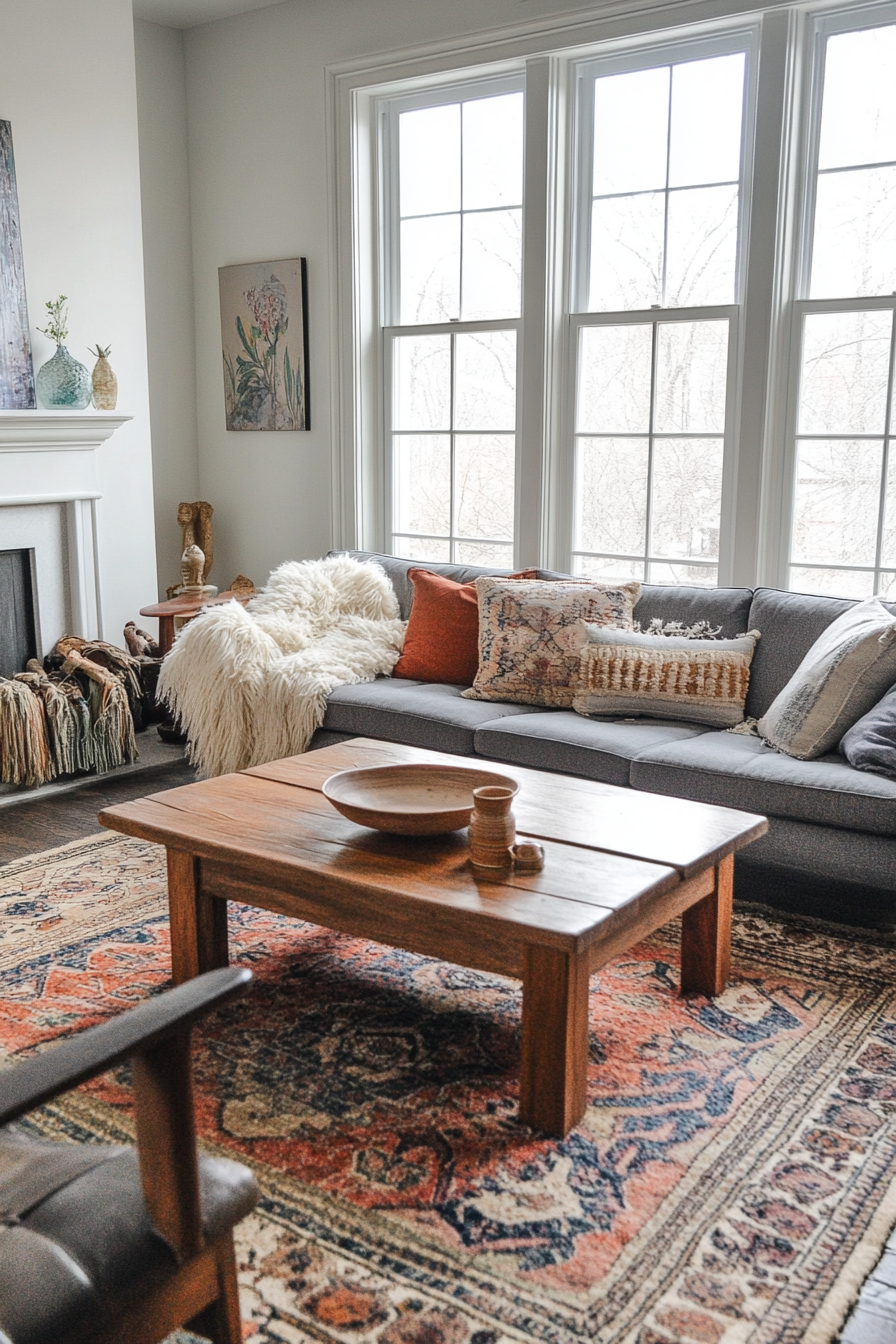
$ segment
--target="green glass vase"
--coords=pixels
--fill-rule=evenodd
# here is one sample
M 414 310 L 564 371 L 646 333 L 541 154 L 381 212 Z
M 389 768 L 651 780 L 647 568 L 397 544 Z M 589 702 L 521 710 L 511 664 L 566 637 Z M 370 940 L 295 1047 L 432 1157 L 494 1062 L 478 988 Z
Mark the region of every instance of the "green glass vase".
M 41 367 L 36 378 L 37 401 L 44 409 L 64 409 L 81 410 L 90 405 L 92 397 L 92 386 L 90 372 L 71 355 L 63 344 L 59 344 L 54 356 Z

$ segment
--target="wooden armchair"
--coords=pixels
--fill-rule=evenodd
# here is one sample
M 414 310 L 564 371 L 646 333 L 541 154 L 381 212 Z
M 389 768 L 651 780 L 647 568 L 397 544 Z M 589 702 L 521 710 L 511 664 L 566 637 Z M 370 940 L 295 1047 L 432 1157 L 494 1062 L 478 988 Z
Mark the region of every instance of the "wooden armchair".
M 0 1126 L 7 1126 L 46 1101 L 131 1058 L 136 1106 L 137 1148 L 57 1143 L 34 1138 L 21 1127 L 0 1128 L 0 1344 L 155 1344 L 183 1325 L 219 1344 L 242 1344 L 232 1229 L 255 1205 L 260 1194 L 251 1171 L 234 1161 L 197 1156 L 191 1074 L 190 1039 L 192 1023 L 246 989 L 252 977 L 247 969 L 231 968 L 207 973 L 106 1023 L 0 1072 Z

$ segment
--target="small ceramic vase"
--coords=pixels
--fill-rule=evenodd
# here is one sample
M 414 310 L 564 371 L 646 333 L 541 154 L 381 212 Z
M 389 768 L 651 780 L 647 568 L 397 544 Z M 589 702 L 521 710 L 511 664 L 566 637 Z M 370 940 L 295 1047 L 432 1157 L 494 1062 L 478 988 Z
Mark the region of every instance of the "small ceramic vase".
M 97 410 L 112 410 L 116 409 L 118 385 L 116 376 L 108 361 L 108 355 L 112 347 L 104 348 L 97 344 L 95 351 L 98 357 L 92 373 L 93 404 Z
M 511 858 L 510 849 L 515 839 L 515 819 L 510 807 L 518 788 L 502 785 L 486 785 L 473 790 L 474 805 L 469 828 L 471 859 L 476 868 L 500 869 L 509 865 Z
M 39 369 L 36 381 L 37 396 L 41 406 L 47 409 L 85 409 L 90 403 L 92 393 L 90 375 L 86 367 L 72 357 L 64 345 L 59 342 L 55 355 Z

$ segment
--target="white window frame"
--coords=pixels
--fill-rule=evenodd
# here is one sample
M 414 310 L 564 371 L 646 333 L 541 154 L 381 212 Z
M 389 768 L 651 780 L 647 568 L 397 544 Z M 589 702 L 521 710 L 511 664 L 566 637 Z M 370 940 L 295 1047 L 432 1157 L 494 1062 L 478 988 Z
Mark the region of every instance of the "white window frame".
M 637 324 L 654 324 L 658 321 L 687 321 L 721 319 L 728 321 L 728 360 L 718 561 L 706 562 L 680 557 L 661 557 L 648 554 L 654 431 L 649 431 L 649 474 L 644 554 L 608 557 L 649 564 L 651 560 L 687 567 L 702 567 L 716 569 L 720 586 L 732 582 L 738 395 L 742 351 L 741 318 L 746 281 L 746 261 L 749 251 L 750 213 L 760 28 L 756 22 L 717 33 L 643 46 L 636 50 L 598 56 L 574 63 L 576 122 L 574 139 L 575 175 L 571 206 L 568 361 L 569 369 L 565 398 L 566 456 L 563 473 L 564 496 L 562 549 L 566 569 L 574 565 L 574 556 L 587 553 L 574 550 L 574 511 L 576 480 L 576 435 L 577 355 L 581 329 L 586 326 Z M 595 78 L 742 52 L 745 58 L 738 211 L 738 241 L 733 304 L 682 308 L 660 307 L 638 310 L 592 312 L 587 309 L 590 266 L 591 187 L 594 135 L 592 92 Z
M 896 355 L 896 295 L 813 300 L 808 297 L 812 256 L 817 175 L 827 38 L 833 35 L 896 23 L 896 4 L 888 3 L 842 7 L 826 11 L 813 10 L 807 17 L 803 56 L 809 76 L 800 162 L 797 242 L 794 251 L 793 299 L 789 307 L 788 335 L 783 343 L 787 363 L 781 375 L 786 387 L 785 424 L 780 456 L 783 486 L 780 490 L 778 536 L 772 562 L 775 585 L 788 590 L 791 566 L 802 569 L 834 569 L 848 572 L 875 573 L 875 592 L 881 572 L 892 573 L 894 568 L 881 565 L 881 548 L 889 456 L 896 427 L 892 422 L 894 395 L 894 359 Z M 882 435 L 826 435 L 817 437 L 883 440 L 882 470 L 875 566 L 796 561 L 791 559 L 796 481 L 798 437 L 797 433 L 804 324 L 808 314 L 884 310 L 893 311 L 894 331 L 891 349 L 888 391 L 889 416 Z
M 380 271 L 383 278 L 380 293 L 380 358 L 383 418 L 381 429 L 383 485 L 381 531 L 386 549 L 391 547 L 393 535 L 411 536 L 394 525 L 394 474 L 392 442 L 394 379 L 392 354 L 396 338 L 404 336 L 443 335 L 493 331 L 514 331 L 516 336 L 516 383 L 513 566 L 519 564 L 519 529 L 521 485 L 521 410 L 522 295 L 526 280 L 525 253 L 526 223 L 526 178 L 523 170 L 521 316 L 513 318 L 450 320 L 442 323 L 402 324 L 396 319 L 400 316 L 399 195 L 399 119 L 402 112 L 515 93 L 523 94 L 524 131 L 526 116 L 526 82 L 524 69 L 498 76 L 467 79 L 433 89 L 425 88 L 398 96 L 379 98 L 374 106 L 378 124 L 381 202 Z M 453 416 L 450 431 L 451 453 L 450 550 L 467 540 L 474 544 L 488 544 L 486 540 L 454 537 L 454 431 Z M 454 401 L 453 353 L 451 363 L 451 405 Z M 496 544 L 507 544 L 499 539 L 490 539 Z

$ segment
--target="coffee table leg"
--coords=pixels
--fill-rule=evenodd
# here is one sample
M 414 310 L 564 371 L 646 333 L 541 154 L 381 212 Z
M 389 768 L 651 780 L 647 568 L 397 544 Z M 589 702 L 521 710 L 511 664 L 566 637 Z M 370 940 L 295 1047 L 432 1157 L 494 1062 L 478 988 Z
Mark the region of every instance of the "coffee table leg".
M 730 855 L 717 865 L 715 891 L 686 910 L 682 916 L 681 953 L 681 990 L 682 994 L 701 993 L 711 997 L 720 994 L 727 985 L 730 971 L 730 949 L 734 856 Z
M 565 1136 L 583 1117 L 586 1104 L 589 970 L 587 956 L 570 954 L 542 946 L 528 946 L 523 983 L 521 1072 L 519 1121 L 554 1136 Z
M 207 971 L 229 965 L 226 901 L 203 892 L 201 882 L 201 861 L 192 855 L 169 849 L 167 853 L 169 909 L 173 983 L 177 985 Z

